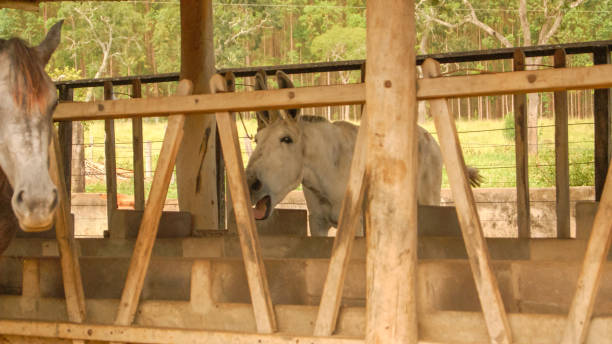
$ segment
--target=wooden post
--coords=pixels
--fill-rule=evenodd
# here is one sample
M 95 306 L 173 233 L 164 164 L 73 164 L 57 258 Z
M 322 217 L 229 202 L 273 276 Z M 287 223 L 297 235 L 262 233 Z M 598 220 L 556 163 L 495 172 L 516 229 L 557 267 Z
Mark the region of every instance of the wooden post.
M 258 333 L 271 333 L 276 331 L 277 327 L 276 319 L 270 296 L 265 268 L 261 254 L 259 240 L 254 218 L 251 207 L 237 131 L 236 123 L 232 115 L 228 112 L 218 112 L 215 116 L 219 127 L 220 139 L 226 165 L 228 181 L 242 252 Z M 210 79 L 210 90 L 214 93 L 227 91 L 227 82 L 222 76 L 217 74 Z
M 568 135 L 568 112 L 567 91 L 554 92 L 555 128 L 555 156 L 556 178 L 556 202 L 557 238 L 570 238 L 570 199 L 569 176 L 569 158 Z M 566 54 L 564 49 L 556 49 L 554 57 L 554 68 L 566 68 Z
M 417 232 L 417 199 L 416 195 L 417 167 L 417 116 L 414 0 L 367 0 L 368 19 L 367 23 L 366 110 L 368 114 L 368 139 L 365 182 L 367 186 L 366 203 L 367 260 L 366 343 L 399 343 L 406 344 L 417 343 L 418 334 L 416 302 Z
M 185 119 L 184 115 L 176 114 L 168 117 L 168 124 L 156 168 L 148 200 L 143 215 L 130 264 L 115 323 L 117 325 L 129 325 L 133 322 L 149 264 L 168 188 L 173 172 L 177 154 L 183 134 L 183 127 Z M 188 80 L 183 80 L 178 84 L 177 95 L 189 95 L 192 90 L 192 83 Z
M 72 177 L 71 179 L 72 153 L 72 135 L 73 131 L 72 129 L 73 121 L 63 121 L 59 123 L 59 139 L 62 155 L 64 178 L 66 185 L 68 199 L 68 203 L 70 206 L 71 192 L 71 185 Z M 61 85 L 59 92 L 59 101 L 73 101 L 73 89 L 69 88 L 65 85 Z
M 105 160 L 106 182 L 107 206 L 107 217 L 108 229 L 111 230 L 110 226 L 113 212 L 117 209 L 117 189 L 116 166 L 115 139 L 114 120 L 105 120 Z M 112 100 L 113 96 L 113 87 L 112 82 L 106 81 L 104 84 L 104 100 Z
M 599 205 L 596 214 L 584 259 L 581 272 L 576 285 L 576 291 L 570 309 L 566 326 L 561 344 L 580 344 L 585 342 L 589 327 L 595 300 L 598 290 L 605 261 L 606 262 L 612 238 L 612 204 L 612 169 L 608 169 L 608 173 Z
M 217 184 L 215 137 L 216 133 L 216 126 L 214 116 L 197 115 L 186 118 L 184 130 L 185 134 L 177 158 L 177 182 L 179 206 L 181 210 L 190 212 L 192 216 L 194 229 L 217 229 L 219 225 Z M 192 81 L 194 85 L 194 94 L 210 93 L 209 86 L 210 77 L 216 72 L 213 43 L 212 0 L 180 0 L 181 24 L 181 77 Z
M 80 323 L 84 322 L 87 314 L 78 254 L 74 241 L 67 190 L 64 178 L 61 150 L 57 133 L 54 130 L 52 143 L 50 146 L 50 175 L 58 191 L 59 204 L 55 219 L 55 226 L 56 236 L 60 253 L 60 260 L 68 317 L 71 322 Z M 74 340 L 73 343 L 77 344 L 84 343 L 81 340 Z
M 145 201 L 144 178 L 143 140 L 143 132 L 142 117 L 134 117 L 132 120 L 133 146 L 134 192 L 134 209 L 140 211 L 144 210 Z M 141 83 L 140 78 L 132 81 L 132 98 L 142 98 Z
M 610 144 L 612 144 L 612 140 L 610 140 L 610 114 L 612 111 L 612 98 L 610 93 L 610 89 L 596 89 L 594 92 L 594 115 L 595 163 L 595 184 L 596 200 L 599 201 L 602 194 L 610 158 Z M 594 65 L 610 64 L 610 50 L 606 47 L 599 47 L 594 49 L 593 59 Z
M 489 251 L 484 237 L 480 220 L 471 188 L 466 172 L 467 170 L 461 149 L 455 124 L 448 108 L 448 102 L 444 99 L 430 100 L 430 108 L 434 119 L 443 158 L 455 203 L 456 209 L 471 267 L 488 330 L 491 343 L 497 343 L 512 344 L 511 331 L 496 279 L 491 267 Z M 435 60 L 427 59 L 423 64 L 424 78 L 435 78 L 441 76 L 439 64 Z
M 336 326 L 345 278 L 350 260 L 353 242 L 358 227 L 362 225 L 362 208 L 363 204 L 366 155 L 367 133 L 368 128 L 367 115 L 363 113 L 361 119 L 361 124 L 357 137 L 346 191 L 343 200 L 338 223 L 338 230 L 335 238 L 328 270 L 322 294 L 314 332 L 314 336 L 331 336 Z
M 517 210 L 518 238 L 530 238 L 530 208 L 529 193 L 528 170 L 528 138 L 527 105 L 527 97 L 525 93 L 514 94 L 515 143 L 516 157 Z M 518 48 L 514 53 L 514 59 L 513 61 L 514 71 L 521 71 L 525 70 L 525 54 Z

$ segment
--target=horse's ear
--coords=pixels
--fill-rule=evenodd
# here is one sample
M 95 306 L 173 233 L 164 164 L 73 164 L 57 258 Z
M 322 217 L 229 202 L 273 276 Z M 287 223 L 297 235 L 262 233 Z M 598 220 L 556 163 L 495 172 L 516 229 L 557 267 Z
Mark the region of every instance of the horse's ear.
M 292 81 L 287 74 L 280 70 L 276 72 L 276 76 L 279 89 L 292 88 L 294 88 L 294 85 Z M 289 115 L 292 119 L 297 120 L 300 114 L 300 110 L 301 109 L 298 108 L 294 109 L 288 109 L 286 110 L 288 117 Z
M 38 53 L 41 60 L 46 66 L 51 56 L 60 43 L 61 35 L 61 28 L 64 20 L 60 20 L 60 21 L 53 25 L 47 34 L 44 40 L 35 48 Z
M 266 72 L 262 70 L 258 70 L 255 76 L 255 83 L 254 90 L 267 90 L 267 79 Z M 256 111 L 257 118 L 258 122 L 258 127 L 257 131 L 259 131 L 267 126 L 271 123 L 270 112 L 266 110 L 261 111 Z

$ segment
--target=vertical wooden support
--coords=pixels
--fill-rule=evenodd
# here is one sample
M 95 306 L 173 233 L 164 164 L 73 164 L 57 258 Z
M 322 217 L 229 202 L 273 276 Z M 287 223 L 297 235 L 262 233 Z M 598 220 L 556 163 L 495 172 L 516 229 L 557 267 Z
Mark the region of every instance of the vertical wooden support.
M 417 199 L 416 195 L 417 169 L 417 116 L 415 30 L 414 0 L 367 0 L 368 19 L 367 23 L 366 110 L 368 114 L 368 138 L 366 168 L 366 208 L 367 256 L 366 344 L 390 343 L 415 344 L 418 338 L 416 299 L 417 235 Z
M 467 170 L 461 149 L 454 120 L 451 116 L 446 99 L 438 99 L 429 101 L 440 143 L 441 150 L 455 204 L 456 210 L 473 274 L 491 343 L 497 343 L 512 344 L 511 331 L 503 303 L 495 276 L 491 268 L 489 251 L 484 237 L 480 220 L 471 188 L 466 174 Z M 433 78 L 441 76 L 439 64 L 435 60 L 427 59 L 422 65 L 425 78 Z
M 528 169 L 528 141 L 527 100 L 526 94 L 523 93 L 514 95 L 515 142 L 516 158 L 517 213 L 518 238 L 530 238 L 530 209 L 529 192 Z M 525 70 L 525 55 L 521 50 L 517 49 L 514 53 L 513 63 L 514 71 L 521 71 Z
M 115 325 L 129 325 L 133 322 L 149 264 L 161 216 L 169 185 L 173 172 L 177 154 L 181 140 L 183 136 L 184 115 L 177 114 L 168 117 L 168 124 L 155 171 L 151 188 L 138 233 L 119 307 L 115 321 Z M 193 85 L 189 80 L 180 80 L 176 95 L 182 96 L 191 94 Z
M 610 144 L 612 144 L 610 137 L 611 132 L 610 127 L 610 115 L 612 111 L 612 98 L 610 93 L 610 89 L 598 89 L 594 91 L 594 115 L 595 163 L 595 186 L 596 200 L 599 201 L 602 194 L 610 159 Z M 608 47 L 598 47 L 594 49 L 593 59 L 594 65 L 610 64 L 610 51 Z
M 78 253 L 75 246 L 70 213 L 70 209 L 68 206 L 68 198 L 64 178 L 63 165 L 61 159 L 59 140 L 56 132 L 54 131 L 53 143 L 50 148 L 50 174 L 52 179 L 58 190 L 59 204 L 55 221 L 56 236 L 60 253 L 60 259 L 68 317 L 70 321 L 80 323 L 84 321 L 86 316 L 85 300 L 84 295 Z
M 68 199 L 68 203 L 70 206 L 71 192 L 71 185 L 72 177 L 71 179 L 72 153 L 72 121 L 63 121 L 59 123 L 59 139 L 62 155 L 62 160 L 64 164 L 63 168 L 64 170 L 64 178 L 66 185 Z M 61 85 L 59 93 L 59 101 L 66 102 L 73 101 L 73 89 L 68 87 L 65 85 Z
M 569 166 L 568 127 L 568 112 L 567 91 L 554 92 L 555 130 L 555 156 L 556 178 L 556 204 L 557 238 L 570 238 L 570 209 Z M 556 49 L 554 57 L 554 68 L 566 68 L 566 54 L 564 49 Z
M 270 296 L 265 268 L 261 254 L 259 240 L 254 218 L 251 207 L 237 131 L 236 123 L 232 115 L 228 112 L 216 113 L 216 120 L 219 127 L 220 138 L 227 171 L 227 176 L 241 247 L 254 313 L 257 329 L 261 333 L 274 333 L 277 328 L 276 318 Z M 210 86 L 212 93 L 223 92 L 227 91 L 227 82 L 222 76 L 217 74 L 210 79 Z
M 368 125 L 367 115 L 363 113 L 361 119 L 361 123 L 355 145 L 347 187 L 343 200 L 338 223 L 338 229 L 332 249 L 331 257 L 323 290 L 314 331 L 314 336 L 331 336 L 335 329 L 338 316 L 344 282 L 350 260 L 353 242 L 358 227 L 362 225 L 362 216 L 364 189 L 367 135 Z
M 115 137 L 114 120 L 105 120 L 105 169 L 106 175 L 107 213 L 108 229 L 110 230 L 111 221 L 113 212 L 117 209 L 117 188 L 116 165 Z M 112 100 L 113 96 L 113 84 L 109 81 L 104 82 L 104 100 Z
M 218 198 L 216 178 L 216 124 L 213 116 L 203 115 L 191 115 L 186 118 L 185 132 L 176 163 L 178 198 L 180 209 L 191 213 L 194 229 L 214 229 L 219 228 Z M 192 81 L 194 85 L 194 94 L 210 93 L 209 85 L 210 77 L 216 72 L 213 41 L 213 11 L 212 0 L 180 0 L 181 28 L 181 77 Z
M 594 302 L 599 288 L 600 280 L 607 257 L 612 239 L 612 205 L 612 169 L 608 169 L 608 174 L 601 198 L 595 217 L 580 275 L 578 279 L 575 294 L 570 309 L 566 326 L 561 344 L 580 344 L 585 342 L 589 327 L 593 309 Z
M 142 117 L 134 117 L 132 120 L 133 146 L 134 192 L 134 209 L 140 211 L 144 210 L 145 201 L 144 178 L 143 138 L 143 132 Z M 142 98 L 141 82 L 139 78 L 132 81 L 132 98 Z

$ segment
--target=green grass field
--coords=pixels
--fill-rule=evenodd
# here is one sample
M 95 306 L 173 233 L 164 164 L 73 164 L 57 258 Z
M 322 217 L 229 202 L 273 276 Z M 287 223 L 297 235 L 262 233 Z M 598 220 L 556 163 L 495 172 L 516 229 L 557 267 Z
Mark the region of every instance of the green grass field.
M 479 168 L 485 180 L 482 187 L 515 187 L 515 159 L 514 140 L 503 132 L 512 132 L 506 129 L 507 124 L 502 120 L 490 120 L 488 121 L 457 121 L 457 127 L 465 158 L 467 164 Z M 586 120 L 570 120 L 569 130 L 570 168 L 570 186 L 594 185 L 593 166 L 593 127 L 592 120 Z M 549 187 L 555 185 L 554 130 L 554 122 L 550 119 L 541 119 L 538 128 L 539 138 L 538 155 L 529 157 L 529 175 L 531 187 Z M 132 171 L 131 120 L 116 120 L 115 125 L 117 168 Z M 104 163 L 104 123 L 100 121 L 87 122 L 85 130 L 85 158 L 101 165 Z M 150 141 L 152 150 L 151 169 L 154 170 L 166 126 L 165 120 L 146 119 L 144 123 L 144 142 Z M 256 130 L 256 120 L 244 120 L 244 124 L 238 119 L 237 123 L 245 165 L 248 159 L 245 152 L 248 139 L 245 133 L 245 127 L 250 135 L 254 135 Z M 104 175 L 96 178 L 88 178 L 86 192 L 105 192 Z M 125 194 L 133 194 L 133 179 L 118 179 L 119 192 Z M 176 183 L 174 179 L 170 186 L 168 198 L 176 198 Z M 429 121 L 421 125 L 435 135 L 435 128 L 432 121 Z M 442 187 L 448 187 L 445 174 Z M 148 191 L 151 182 L 149 178 L 145 183 Z M 255 143 L 250 141 L 251 148 L 255 149 Z

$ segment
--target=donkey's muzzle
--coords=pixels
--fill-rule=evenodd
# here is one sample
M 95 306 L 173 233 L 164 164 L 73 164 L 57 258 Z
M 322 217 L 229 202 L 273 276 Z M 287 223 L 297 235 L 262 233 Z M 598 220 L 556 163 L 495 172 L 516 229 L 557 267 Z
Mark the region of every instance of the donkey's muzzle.
M 27 232 L 36 232 L 50 229 L 53 224 L 54 215 L 58 204 L 58 193 L 55 187 L 46 192 L 30 191 L 23 189 L 16 190 L 13 196 L 12 203 L 14 212 L 19 221 L 20 227 Z

